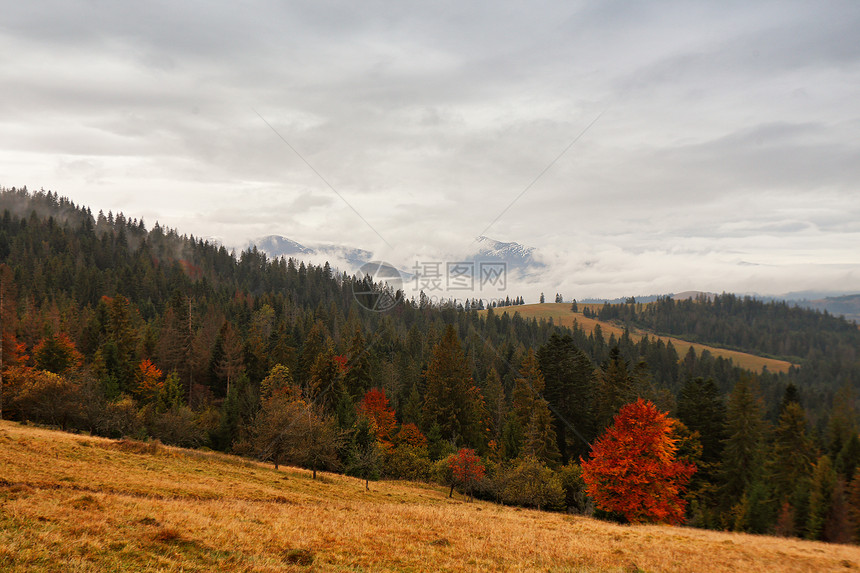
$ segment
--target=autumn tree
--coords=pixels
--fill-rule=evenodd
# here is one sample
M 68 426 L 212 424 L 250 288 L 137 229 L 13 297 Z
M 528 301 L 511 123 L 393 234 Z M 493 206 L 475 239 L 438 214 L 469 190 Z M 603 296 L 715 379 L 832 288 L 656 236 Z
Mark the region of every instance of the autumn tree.
M 139 363 L 138 367 L 135 374 L 135 393 L 146 400 L 150 400 L 156 397 L 161 393 L 164 383 L 162 379 L 162 371 L 156 367 L 154 363 L 149 359 L 145 359 Z
M 318 406 L 310 405 L 300 399 L 295 400 L 279 396 L 275 396 L 265 401 L 255 419 L 253 427 L 253 445 L 258 457 L 262 460 L 271 460 L 276 468 L 282 463 L 292 463 L 312 470 L 314 480 L 319 469 L 335 469 L 339 463 L 337 454 L 342 438 L 333 420 L 322 411 Z
M 35 362 L 38 369 L 59 374 L 63 374 L 70 370 L 81 366 L 83 362 L 83 356 L 77 349 L 74 343 L 66 333 L 51 334 L 42 339 L 33 350 Z
M 383 390 L 373 388 L 366 392 L 359 406 L 359 412 L 371 422 L 372 428 L 378 441 L 386 449 L 391 448 L 395 429 L 397 424 L 394 410 L 390 407 L 388 398 Z
M 449 458 L 449 462 L 454 482 L 462 487 L 467 496 L 467 499 L 471 500 L 474 487 L 483 479 L 485 472 L 485 467 L 473 449 L 465 448 L 461 448 L 453 457 Z
M 590 495 L 601 509 L 623 514 L 629 522 L 660 522 L 679 523 L 683 521 L 685 502 L 681 497 L 686 484 L 696 470 L 695 466 L 676 459 L 677 445 L 673 430 L 674 422 L 667 413 L 659 411 L 652 403 L 640 399 L 634 403 L 624 406 L 615 417 L 613 424 L 593 445 L 590 460 L 582 462 L 583 477 Z

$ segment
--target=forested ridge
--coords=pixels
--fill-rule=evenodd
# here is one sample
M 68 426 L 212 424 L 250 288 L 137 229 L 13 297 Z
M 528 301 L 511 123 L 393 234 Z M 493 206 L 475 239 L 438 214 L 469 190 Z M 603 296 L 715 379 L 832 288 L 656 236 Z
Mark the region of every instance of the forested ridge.
M 0 318 L 2 322 L 2 417 L 45 423 L 115 437 L 156 438 L 171 444 L 212 448 L 310 468 L 339 470 L 371 480 L 380 477 L 437 480 L 467 493 L 514 504 L 592 512 L 580 463 L 623 408 L 642 397 L 681 422 L 659 422 L 667 434 L 654 447 L 699 467 L 673 513 L 696 525 L 845 541 L 854 535 L 853 507 L 860 509 L 860 482 L 852 481 L 860 453 L 852 391 L 858 380 L 857 327 L 820 313 L 723 296 L 711 302 L 606 305 L 600 316 L 657 331 L 775 355 L 799 357 L 801 366 L 787 374 L 747 372 L 708 352 L 679 356 L 671 344 L 653 338 L 609 337 L 537 321 L 428 303 L 426 297 L 404 301 L 388 312 L 368 312 L 353 296 L 377 288 L 368 279 L 334 273 L 330 267 L 268 257 L 253 249 L 234 255 L 221 246 L 119 214 L 93 212 L 51 192 L 5 189 L 0 192 Z M 622 520 L 626 512 L 605 514 Z
M 834 390 L 844 386 L 854 386 L 860 378 L 860 330 L 855 322 L 824 312 L 808 310 L 784 301 L 763 301 L 750 297 L 724 293 L 720 295 L 701 295 L 695 299 L 677 300 L 664 296 L 653 303 L 639 304 L 632 301 L 625 304 L 603 306 L 598 313 L 600 320 L 617 320 L 631 327 L 643 328 L 656 333 L 675 336 L 688 340 L 787 360 L 799 365 L 790 377 L 819 408 L 831 400 Z

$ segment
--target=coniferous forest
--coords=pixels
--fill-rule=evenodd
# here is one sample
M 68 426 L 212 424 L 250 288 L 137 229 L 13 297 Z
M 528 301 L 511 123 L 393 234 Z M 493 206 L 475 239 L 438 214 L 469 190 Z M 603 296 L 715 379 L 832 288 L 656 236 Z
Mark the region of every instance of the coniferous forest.
M 0 376 L 1 417 L 106 436 L 218 450 L 314 470 L 341 471 L 370 481 L 381 478 L 435 481 L 464 494 L 522 506 L 587 513 L 622 521 L 666 521 L 697 526 L 843 542 L 860 541 L 860 455 L 855 398 L 860 382 L 860 332 L 855 324 L 824 313 L 727 294 L 698 300 L 603 306 L 598 318 L 706 344 L 783 358 L 797 364 L 786 373 L 747 371 L 707 352 L 679 354 L 671 344 L 653 337 L 610 336 L 505 314 L 406 299 L 388 312 L 369 312 L 353 295 L 380 289 L 367 278 L 337 274 L 331 267 L 268 257 L 254 248 L 235 255 L 218 245 L 117 213 L 94 213 L 51 191 L 0 190 Z M 635 458 L 640 472 L 664 476 L 663 489 L 642 491 L 627 482 L 612 490 L 603 485 L 616 478 L 615 468 Z

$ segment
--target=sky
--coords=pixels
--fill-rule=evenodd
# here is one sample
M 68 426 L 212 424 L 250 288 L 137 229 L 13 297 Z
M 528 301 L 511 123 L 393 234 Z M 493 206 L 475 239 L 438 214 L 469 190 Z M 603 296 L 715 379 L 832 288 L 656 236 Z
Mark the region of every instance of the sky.
M 479 234 L 535 247 L 547 267 L 539 277 L 515 287 L 531 302 L 541 290 L 571 298 L 634 296 L 691 290 L 770 294 L 807 290 L 860 293 L 860 2 L 506 2 L 222 2 L 0 1 L 0 186 L 52 190 L 92 209 L 117 212 L 239 247 L 262 235 L 279 234 L 304 244 L 333 243 L 362 248 L 404 269 L 419 261 L 460 259 Z

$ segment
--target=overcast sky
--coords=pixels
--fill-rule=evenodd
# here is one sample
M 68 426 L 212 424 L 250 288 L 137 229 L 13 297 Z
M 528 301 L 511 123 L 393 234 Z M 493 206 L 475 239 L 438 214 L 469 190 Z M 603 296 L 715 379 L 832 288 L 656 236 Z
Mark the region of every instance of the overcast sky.
M 67 2 L 0 2 L 0 185 L 50 189 L 97 210 L 116 211 L 237 246 L 264 234 L 280 234 L 306 244 L 329 242 L 361 247 L 404 267 L 420 259 L 458 257 L 478 234 L 537 247 L 552 269 L 520 294 L 533 301 L 540 289 L 579 298 L 639 295 L 690 290 L 778 293 L 808 289 L 860 291 L 860 2 L 841 2 L 449 2 Z M 510 209 L 498 216 L 532 183 Z

